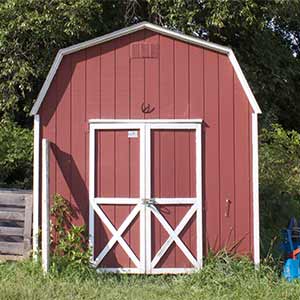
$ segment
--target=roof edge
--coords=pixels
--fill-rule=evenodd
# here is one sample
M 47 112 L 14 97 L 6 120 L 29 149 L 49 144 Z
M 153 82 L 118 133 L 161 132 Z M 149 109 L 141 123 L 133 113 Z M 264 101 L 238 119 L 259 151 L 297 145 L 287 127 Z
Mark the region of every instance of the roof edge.
M 181 33 L 173 31 L 163 27 L 144 21 L 122 29 L 104 35 L 81 43 L 76 44 L 66 48 L 59 50 L 51 67 L 47 75 L 46 79 L 30 112 L 30 115 L 36 115 L 43 101 L 59 66 L 64 55 L 66 55 L 100 44 L 114 39 L 143 29 L 148 29 L 163 35 L 165 35 L 188 43 L 197 45 L 218 52 L 228 55 L 231 62 L 237 74 L 253 108 L 256 113 L 262 113 L 242 71 L 237 61 L 231 48 L 220 45 Z
M 262 112 L 258 104 L 245 76 L 239 64 L 233 51 L 231 49 L 228 55 L 229 59 L 230 60 L 240 82 L 244 90 L 247 97 L 254 112 L 254 113 L 259 114 L 263 113 Z

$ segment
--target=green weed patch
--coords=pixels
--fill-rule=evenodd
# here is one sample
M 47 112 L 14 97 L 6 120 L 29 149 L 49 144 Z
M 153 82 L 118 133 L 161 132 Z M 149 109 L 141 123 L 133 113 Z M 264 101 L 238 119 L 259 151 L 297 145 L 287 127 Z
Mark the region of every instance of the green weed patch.
M 251 262 L 245 258 L 241 259 L 232 258 L 226 255 L 220 255 L 216 258 L 207 259 L 203 270 L 190 275 L 155 275 L 151 276 L 139 275 L 99 274 L 89 267 L 81 268 L 71 264 L 64 269 L 57 269 L 55 264 L 52 265 L 50 273 L 44 276 L 38 264 L 32 262 L 10 263 L 4 263 L 0 265 L 0 299 L 8 300 L 13 299 L 93 299 L 145 299 L 158 300 L 178 299 L 182 300 L 189 299 L 286 299 L 300 299 L 300 282 L 295 281 L 290 284 L 281 278 L 277 269 L 268 265 L 262 264 L 260 269 L 256 270 Z

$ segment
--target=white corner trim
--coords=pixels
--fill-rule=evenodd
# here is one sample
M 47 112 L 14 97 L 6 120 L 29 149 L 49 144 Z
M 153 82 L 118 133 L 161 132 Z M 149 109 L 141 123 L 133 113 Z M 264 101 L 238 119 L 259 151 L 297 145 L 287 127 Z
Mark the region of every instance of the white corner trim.
M 33 156 L 34 154 L 33 163 L 33 257 L 35 261 L 37 258 L 38 251 L 39 247 L 39 240 L 38 236 L 39 230 L 39 188 L 40 154 L 40 117 L 38 114 L 34 116 L 34 145 Z
M 117 38 L 126 35 L 130 34 L 143 29 L 147 29 L 172 38 L 196 45 L 221 53 L 228 55 L 231 62 L 234 68 L 237 73 L 242 85 L 254 111 L 257 113 L 261 113 L 260 109 L 241 69 L 235 57 L 233 52 L 230 48 L 187 35 L 156 25 L 146 22 L 143 22 L 127 27 L 81 43 L 76 44 L 66 48 L 59 50 L 52 66 L 41 89 L 37 99 L 32 108 L 30 115 L 34 115 L 38 113 L 40 107 L 54 77 L 64 55 L 66 55 L 100 44 Z
M 252 158 L 253 166 L 252 168 L 253 174 L 252 178 L 253 182 L 253 237 L 254 263 L 257 268 L 260 263 L 260 244 L 259 209 L 259 169 L 258 146 L 258 119 L 256 113 L 252 113 Z
M 199 207 L 196 213 L 196 230 L 198 238 L 197 239 L 197 255 L 198 269 L 203 267 L 203 231 L 203 191 L 202 187 L 203 183 L 202 173 L 203 171 L 202 167 L 203 163 L 202 146 L 202 128 L 201 124 L 197 124 L 196 135 L 196 196 L 199 202 Z
M 261 112 L 261 110 L 251 90 L 243 72 L 231 48 L 228 54 L 229 59 L 232 64 L 232 65 L 241 84 L 245 92 L 248 99 L 253 110 L 256 114 L 260 114 Z

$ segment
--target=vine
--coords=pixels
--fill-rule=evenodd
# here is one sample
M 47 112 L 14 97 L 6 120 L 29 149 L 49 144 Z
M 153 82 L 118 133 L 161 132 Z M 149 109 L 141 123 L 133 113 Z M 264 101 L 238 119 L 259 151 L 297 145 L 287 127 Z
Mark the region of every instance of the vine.
M 59 194 L 55 194 L 53 197 L 53 204 L 50 211 L 51 215 L 51 247 L 53 252 L 53 256 L 57 258 L 64 258 L 67 262 L 72 263 L 87 265 L 89 264 L 91 254 L 88 245 L 88 233 L 85 225 L 79 226 L 72 224 L 71 219 L 74 215 L 74 211 L 72 207 L 66 199 Z

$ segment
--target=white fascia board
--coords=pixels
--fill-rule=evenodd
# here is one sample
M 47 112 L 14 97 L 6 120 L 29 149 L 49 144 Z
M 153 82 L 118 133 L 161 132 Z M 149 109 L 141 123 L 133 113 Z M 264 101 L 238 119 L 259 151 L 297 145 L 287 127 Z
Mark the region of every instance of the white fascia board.
M 180 32 L 178 32 L 156 25 L 146 22 L 145 23 L 145 28 L 163 35 L 165 35 L 188 43 L 197 45 L 215 51 L 225 54 L 229 53 L 231 49 L 228 47 L 206 41 L 202 39 L 184 34 Z
M 39 93 L 38 97 L 33 106 L 30 112 L 30 115 L 34 115 L 38 114 L 39 109 L 48 90 L 54 77 L 59 66 L 62 60 L 63 56 L 63 51 L 61 50 L 59 50 L 55 58 L 54 62 L 51 67 L 48 73 L 45 81 Z
M 36 101 L 29 115 L 34 115 L 38 113 L 38 111 L 47 92 L 58 68 L 64 55 L 66 55 L 100 44 L 135 32 L 143 29 L 147 29 L 172 38 L 196 45 L 221 53 L 228 55 L 230 60 L 234 67 L 237 73 L 243 87 L 255 112 L 260 113 L 261 112 L 255 99 L 246 80 L 234 55 L 232 50 L 228 47 L 223 46 L 181 33 L 173 31 L 163 27 L 146 22 L 143 22 L 127 27 L 88 41 L 73 45 L 69 47 L 59 50 L 52 66 L 48 74 Z
M 261 110 L 251 90 L 243 72 L 232 50 L 231 49 L 228 55 L 230 62 L 231 62 L 237 76 L 244 90 L 252 108 L 255 114 L 261 114 Z

